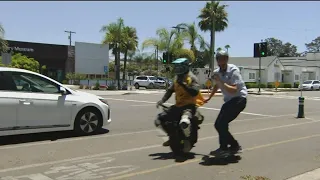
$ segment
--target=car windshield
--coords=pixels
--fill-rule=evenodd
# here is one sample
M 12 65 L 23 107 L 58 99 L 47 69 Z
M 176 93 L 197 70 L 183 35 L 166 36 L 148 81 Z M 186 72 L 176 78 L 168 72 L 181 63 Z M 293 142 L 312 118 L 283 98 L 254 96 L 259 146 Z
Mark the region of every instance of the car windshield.
M 156 77 L 152 77 L 152 76 L 148 78 L 151 80 L 157 80 L 157 78 Z
M 304 81 L 303 84 L 311 84 L 313 82 L 311 81 Z

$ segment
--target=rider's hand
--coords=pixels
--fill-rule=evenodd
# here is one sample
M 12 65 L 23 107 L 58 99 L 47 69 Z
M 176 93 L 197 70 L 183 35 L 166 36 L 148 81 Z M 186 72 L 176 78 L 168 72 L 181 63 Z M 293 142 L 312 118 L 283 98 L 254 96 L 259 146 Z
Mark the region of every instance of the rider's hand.
M 163 104 L 164 102 L 161 100 L 156 103 L 156 107 L 159 108 L 159 106 Z
M 209 102 L 211 98 L 207 98 L 209 99 L 204 100 L 204 103 L 208 103 L 208 100 Z

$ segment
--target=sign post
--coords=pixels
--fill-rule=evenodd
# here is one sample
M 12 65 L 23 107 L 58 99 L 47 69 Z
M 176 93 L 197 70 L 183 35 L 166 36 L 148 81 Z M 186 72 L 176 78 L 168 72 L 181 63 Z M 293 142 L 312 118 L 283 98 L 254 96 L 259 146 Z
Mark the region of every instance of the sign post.
M 108 66 L 104 66 L 104 70 L 106 77 L 106 88 L 108 86 L 107 81 L 107 77 L 109 77 L 108 72 Z
M 276 80 L 275 85 L 276 90 L 277 92 L 277 88 L 278 88 L 280 84 L 278 80 Z

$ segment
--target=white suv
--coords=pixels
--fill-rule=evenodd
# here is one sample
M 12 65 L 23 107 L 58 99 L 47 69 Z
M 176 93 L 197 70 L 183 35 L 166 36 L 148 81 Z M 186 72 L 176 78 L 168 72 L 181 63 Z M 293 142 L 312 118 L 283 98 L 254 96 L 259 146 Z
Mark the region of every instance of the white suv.
M 157 78 L 154 76 L 138 76 L 134 79 L 134 83 L 133 83 L 136 89 L 139 89 L 141 87 L 149 88 L 153 88 L 155 87 L 157 82 Z

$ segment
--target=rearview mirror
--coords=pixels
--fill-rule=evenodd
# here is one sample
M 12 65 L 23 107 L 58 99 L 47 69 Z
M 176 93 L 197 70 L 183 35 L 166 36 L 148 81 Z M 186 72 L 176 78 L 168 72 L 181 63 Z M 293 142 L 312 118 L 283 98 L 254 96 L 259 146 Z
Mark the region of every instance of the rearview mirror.
M 59 89 L 59 93 L 63 94 L 61 95 L 66 95 L 67 93 L 67 91 L 64 87 L 60 86 Z

